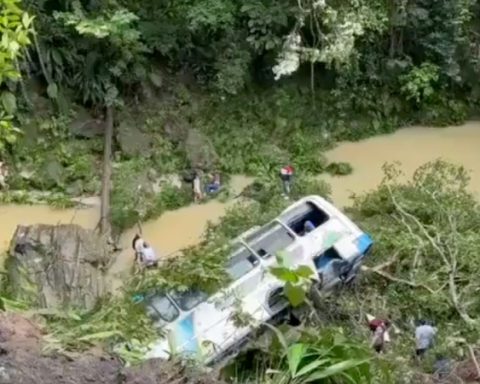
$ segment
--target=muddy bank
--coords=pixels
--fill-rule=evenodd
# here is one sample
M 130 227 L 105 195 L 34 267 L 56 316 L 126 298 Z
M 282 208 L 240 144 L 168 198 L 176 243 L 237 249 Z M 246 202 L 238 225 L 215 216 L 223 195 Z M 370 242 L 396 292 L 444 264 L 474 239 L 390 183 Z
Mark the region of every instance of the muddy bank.
M 86 384 L 90 383 L 101 384 L 169 384 L 173 383 L 192 384 L 223 384 L 217 378 L 215 374 L 205 375 L 185 369 L 178 364 L 152 360 L 134 368 L 123 368 L 121 362 L 110 356 L 92 352 L 79 355 L 72 355 L 68 357 L 58 354 L 46 355 L 42 354 L 42 331 L 35 323 L 18 315 L 0 313 L 0 384 Z

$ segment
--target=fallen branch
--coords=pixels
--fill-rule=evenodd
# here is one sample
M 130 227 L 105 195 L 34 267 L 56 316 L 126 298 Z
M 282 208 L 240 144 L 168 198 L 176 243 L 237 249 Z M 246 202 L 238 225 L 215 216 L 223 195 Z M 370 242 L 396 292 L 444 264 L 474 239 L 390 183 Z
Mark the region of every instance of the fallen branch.
M 396 277 L 384 271 L 383 271 L 377 267 L 372 268 L 364 266 L 362 266 L 361 269 L 362 271 L 371 272 L 375 273 L 387 279 L 388 280 L 402 284 L 407 285 L 413 288 L 422 288 L 426 290 L 430 293 L 432 294 L 436 294 L 437 292 L 431 288 L 426 285 L 421 283 L 417 283 Z
M 453 305 L 459 315 L 466 323 L 471 325 L 476 323 L 475 319 L 471 318 L 462 307 L 459 300 L 455 280 L 457 269 L 457 262 L 456 255 L 458 252 L 449 251 L 451 260 L 450 260 L 434 238 L 430 234 L 420 220 L 412 214 L 406 211 L 397 201 L 388 183 L 386 186 L 393 204 L 399 213 L 403 216 L 401 220 L 409 232 L 413 234 L 411 227 L 406 222 L 405 217 L 411 219 L 426 238 L 442 259 L 449 270 L 449 277 L 448 282 L 450 298 Z M 447 216 L 452 230 L 455 231 L 456 227 L 452 220 L 452 219 L 439 203 L 437 203 Z M 437 240 L 439 240 L 440 236 L 437 232 Z M 415 234 L 414 236 L 418 238 Z

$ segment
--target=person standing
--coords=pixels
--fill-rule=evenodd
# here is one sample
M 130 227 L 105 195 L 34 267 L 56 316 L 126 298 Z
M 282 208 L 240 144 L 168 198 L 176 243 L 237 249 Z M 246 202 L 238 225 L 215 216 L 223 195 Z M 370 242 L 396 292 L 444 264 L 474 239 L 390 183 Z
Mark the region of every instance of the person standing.
M 8 175 L 8 169 L 5 163 L 1 161 L 0 162 L 0 188 L 5 190 L 6 188 L 7 190 L 7 182 L 6 182 Z
M 280 171 L 280 177 L 282 181 L 284 193 L 284 196 L 288 198 L 290 195 L 291 191 L 292 177 L 293 179 L 294 170 L 292 166 L 291 165 L 287 165 L 287 166 L 282 167 Z
M 149 268 L 156 267 L 158 264 L 158 260 L 154 250 L 153 249 L 148 243 L 144 242 L 143 244 L 143 248 L 141 253 L 141 257 L 140 261 L 143 268 Z
M 388 330 L 391 324 L 388 320 L 374 319 L 369 322 L 369 329 L 373 332 L 372 339 L 372 346 L 377 353 L 380 353 L 384 352 L 386 342 L 390 341 Z
M 200 175 L 198 170 L 195 170 L 193 179 L 192 184 L 193 193 L 194 197 L 194 202 L 198 202 L 203 199 L 203 195 L 201 183 Z
M 135 257 L 134 261 L 137 262 L 141 259 L 145 243 L 144 239 L 138 234 L 136 234 L 133 239 L 132 242 L 132 247 L 135 252 Z
M 415 330 L 416 348 L 416 354 L 417 358 L 422 357 L 425 353 L 433 344 L 434 339 L 437 332 L 436 328 L 429 324 L 424 320 L 420 320 L 418 325 Z

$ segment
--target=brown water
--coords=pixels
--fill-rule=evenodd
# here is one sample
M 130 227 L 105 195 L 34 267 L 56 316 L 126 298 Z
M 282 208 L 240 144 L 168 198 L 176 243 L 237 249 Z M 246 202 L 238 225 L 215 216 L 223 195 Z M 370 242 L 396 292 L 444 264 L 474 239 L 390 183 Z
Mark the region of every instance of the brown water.
M 196 244 L 206 228 L 208 222 L 215 222 L 224 214 L 226 209 L 234 204 L 235 199 L 224 203 L 214 200 L 203 204 L 196 204 L 173 211 L 164 213 L 160 218 L 142 224 L 142 232 L 145 239 L 152 245 L 159 255 L 168 256 L 184 247 Z M 58 224 L 75 223 L 87 228 L 95 228 L 99 219 L 99 207 L 95 206 L 77 210 L 73 209 L 55 210 L 49 207 L 41 205 L 32 206 L 26 205 L 8 205 L 0 207 L 0 268 L 2 260 L 1 255 L 7 250 L 11 239 L 17 225 L 29 225 L 38 223 L 51 224 Z M 131 240 L 139 228 L 135 227 L 125 233 L 120 240 L 123 251 L 118 254 L 110 270 L 113 281 L 115 287 L 119 286 L 124 273 L 127 274 L 133 263 L 133 257 L 131 247 Z M 232 195 L 240 193 L 246 186 L 252 182 L 251 178 L 240 176 L 233 176 L 231 182 Z
M 381 182 L 383 175 L 381 168 L 384 163 L 397 161 L 401 162 L 401 168 L 406 176 L 410 176 L 421 164 L 440 158 L 463 166 L 471 171 L 471 189 L 480 199 L 480 122 L 470 122 L 464 125 L 444 128 L 436 128 L 414 127 L 402 129 L 392 134 L 373 137 L 359 142 L 348 142 L 339 144 L 336 148 L 328 152 L 327 156 L 329 160 L 349 162 L 353 167 L 353 173 L 347 176 L 331 177 L 324 178 L 331 185 L 333 198 L 336 204 L 343 206 L 349 205 L 351 201 L 349 197 L 353 192 L 358 193 L 373 189 Z
M 381 168 L 385 162 L 400 161 L 405 175 L 410 175 L 418 166 L 440 157 L 452 162 L 463 165 L 471 171 L 472 181 L 471 188 L 480 198 L 480 122 L 471 122 L 462 126 L 443 128 L 431 128 L 413 127 L 400 130 L 391 135 L 378 136 L 355 143 L 341 143 L 326 155 L 333 161 L 343 161 L 351 163 L 355 169 L 352 175 L 341 177 L 324 177 L 332 185 L 333 199 L 336 204 L 343 206 L 349 204 L 349 197 L 352 192 L 363 192 L 376 187 L 381 180 L 383 175 Z M 150 242 L 160 255 L 168 256 L 184 247 L 192 245 L 198 241 L 208 222 L 218 220 L 224 213 L 226 208 L 235 202 L 222 203 L 215 200 L 205 204 L 193 205 L 166 213 L 158 219 L 142 224 L 142 231 L 146 240 Z M 52 224 L 73 222 L 88 228 L 94 228 L 98 221 L 98 207 L 76 210 L 56 210 L 43 206 L 8 205 L 0 208 L 0 253 L 5 251 L 15 229 L 18 224 L 28 224 L 43 223 Z M 130 246 L 130 240 L 138 229 L 134 228 L 123 235 L 121 245 L 125 248 L 117 257 L 111 269 L 117 285 L 133 262 Z M 235 191 L 240 191 L 252 180 L 241 176 L 232 177 L 232 186 Z

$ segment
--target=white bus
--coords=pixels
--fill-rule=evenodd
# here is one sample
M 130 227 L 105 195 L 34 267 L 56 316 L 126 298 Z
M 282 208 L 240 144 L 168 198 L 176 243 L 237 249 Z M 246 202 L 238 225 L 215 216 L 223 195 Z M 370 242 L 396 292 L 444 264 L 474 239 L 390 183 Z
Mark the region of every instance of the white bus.
M 258 324 L 267 322 L 286 309 L 288 303 L 283 296 L 283 284 L 267 271 L 276 264 L 276 254 L 281 251 L 288 256 L 291 265 L 307 265 L 316 271 L 324 289 L 328 289 L 342 281 L 348 281 L 354 278 L 364 257 L 373 243 L 370 237 L 359 229 L 353 222 L 326 200 L 318 196 L 308 196 L 294 203 L 268 224 L 254 228 L 241 235 L 233 244 L 233 251 L 226 268 L 232 282 L 228 287 L 211 296 L 194 289 L 181 293 L 155 294 L 145 299 L 147 311 L 165 336 L 149 347 L 146 358 L 167 358 L 173 354 L 197 359 L 206 364 L 218 361 L 244 341 L 253 330 L 252 325 L 240 325 L 234 319 L 239 308 Z

